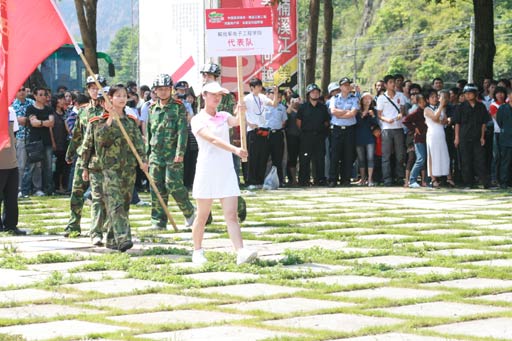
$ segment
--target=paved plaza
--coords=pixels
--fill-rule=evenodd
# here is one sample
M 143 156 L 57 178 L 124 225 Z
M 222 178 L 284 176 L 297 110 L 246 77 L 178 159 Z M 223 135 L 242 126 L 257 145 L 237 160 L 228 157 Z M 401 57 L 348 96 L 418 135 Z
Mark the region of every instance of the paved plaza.
M 335 188 L 285 189 L 244 193 L 248 206 L 248 217 L 242 228 L 246 247 L 258 250 L 259 258 L 254 264 L 237 266 L 218 203 L 213 208 L 214 223 L 206 229 L 204 247 L 208 263 L 199 268 L 191 264 L 191 232 L 184 227 L 184 219 L 175 206 L 170 208 L 181 232 L 150 230 L 149 207 L 131 207 L 131 221 L 135 247 L 124 254 L 91 245 L 88 237 L 64 238 L 62 234 L 68 219 L 69 200 L 64 197 L 23 199 L 20 203 L 20 228 L 29 231 L 30 235 L 21 237 L 0 234 L 0 340 L 130 340 L 207 341 L 228 340 L 375 341 L 512 340 L 512 193 L 503 191 L 382 188 Z M 86 206 L 82 223 L 83 232 L 89 228 L 89 210 Z

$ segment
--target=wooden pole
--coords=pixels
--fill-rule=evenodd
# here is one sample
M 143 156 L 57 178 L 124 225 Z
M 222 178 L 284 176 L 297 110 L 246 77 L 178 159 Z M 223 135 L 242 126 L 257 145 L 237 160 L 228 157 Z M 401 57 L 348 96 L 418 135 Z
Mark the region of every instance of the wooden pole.
M 138 163 L 140 167 L 143 171 L 147 178 L 151 186 L 167 216 L 172 225 L 175 232 L 179 232 L 176 224 L 160 194 L 153 179 L 148 172 L 144 169 L 142 160 L 137 151 L 125 129 L 120 119 L 118 114 L 114 112 L 114 118 L 118 124 L 122 133 Z M 87 69 L 87 70 L 94 79 L 96 84 L 103 95 L 108 105 L 110 106 L 112 105 L 107 95 L 103 90 L 103 88 L 96 78 L 94 73 L 91 68 L 89 64 L 82 53 L 78 53 Z
M 246 128 L 246 122 L 245 109 L 239 109 L 243 107 L 243 103 L 244 92 L 243 87 L 243 65 L 241 56 L 236 56 L 237 72 L 238 94 L 239 111 L 238 115 L 240 123 L 240 128 L 241 148 L 247 151 L 247 142 L 246 135 L 247 137 Z M 242 158 L 242 162 L 247 162 L 247 157 Z

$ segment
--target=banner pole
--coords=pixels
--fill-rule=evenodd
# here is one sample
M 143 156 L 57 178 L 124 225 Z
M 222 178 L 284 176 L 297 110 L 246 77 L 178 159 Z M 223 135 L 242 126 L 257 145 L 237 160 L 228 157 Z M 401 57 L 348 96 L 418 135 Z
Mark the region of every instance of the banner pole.
M 169 211 L 167 206 L 163 200 L 153 179 L 150 175 L 148 171 L 143 168 L 143 162 L 125 129 L 117 113 L 114 112 L 114 119 L 118 124 L 122 133 L 130 148 L 133 154 L 136 158 L 140 168 L 142 169 L 148 180 L 154 192 L 157 196 L 158 200 L 169 220 L 175 232 L 179 232 L 177 226 L 174 220 Z M 109 107 L 112 105 L 107 95 L 104 91 L 103 88 L 96 78 L 95 75 L 86 59 L 82 53 L 78 53 L 86 67 L 86 68 L 89 73 L 95 80 L 97 86 L 103 95 Z
M 240 124 L 240 130 L 241 148 L 247 151 L 247 142 L 246 135 L 247 137 L 246 126 L 246 120 L 245 109 L 240 109 L 244 107 L 243 99 L 244 95 L 243 84 L 243 62 L 241 56 L 236 56 L 237 72 L 238 96 L 239 111 L 238 116 Z M 247 157 L 242 158 L 242 162 L 247 162 Z

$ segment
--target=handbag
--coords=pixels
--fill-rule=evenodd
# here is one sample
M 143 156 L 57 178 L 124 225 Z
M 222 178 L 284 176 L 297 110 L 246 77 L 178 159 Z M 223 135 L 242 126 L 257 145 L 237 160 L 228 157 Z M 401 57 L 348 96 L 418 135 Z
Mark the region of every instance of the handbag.
M 30 163 L 35 163 L 43 161 L 44 157 L 44 146 L 42 140 L 38 140 L 36 141 L 26 142 L 25 144 L 25 148 L 27 156 L 27 161 Z

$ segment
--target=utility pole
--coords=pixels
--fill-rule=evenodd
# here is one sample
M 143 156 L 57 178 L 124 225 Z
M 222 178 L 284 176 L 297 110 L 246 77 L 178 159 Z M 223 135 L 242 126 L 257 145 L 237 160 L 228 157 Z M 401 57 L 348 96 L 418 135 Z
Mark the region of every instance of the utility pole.
M 474 39 L 475 21 L 474 16 L 471 17 L 470 28 L 470 32 L 469 51 L 468 72 L 468 83 L 473 83 L 474 62 Z
M 353 82 L 356 83 L 357 75 L 357 37 L 355 37 L 354 40 L 354 75 Z

